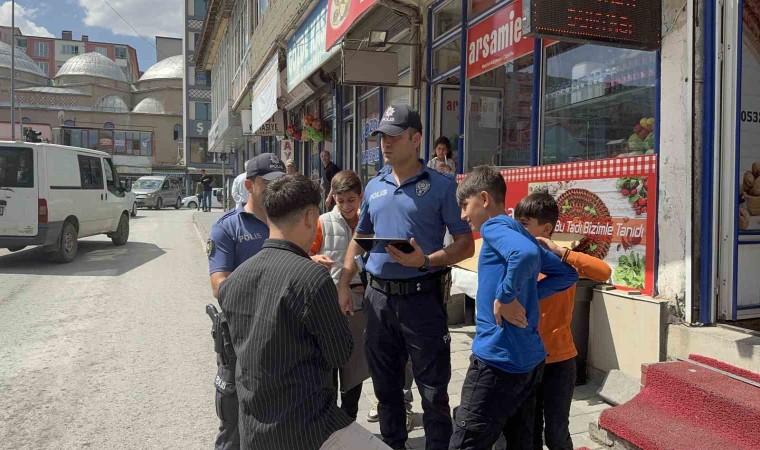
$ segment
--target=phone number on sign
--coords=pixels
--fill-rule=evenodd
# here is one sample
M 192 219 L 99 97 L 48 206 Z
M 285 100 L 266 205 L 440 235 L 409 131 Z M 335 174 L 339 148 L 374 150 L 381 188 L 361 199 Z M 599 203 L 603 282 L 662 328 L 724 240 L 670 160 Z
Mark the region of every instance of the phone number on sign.
M 760 122 L 760 112 L 756 111 L 742 111 L 741 114 L 741 121 L 744 122 L 756 123 Z

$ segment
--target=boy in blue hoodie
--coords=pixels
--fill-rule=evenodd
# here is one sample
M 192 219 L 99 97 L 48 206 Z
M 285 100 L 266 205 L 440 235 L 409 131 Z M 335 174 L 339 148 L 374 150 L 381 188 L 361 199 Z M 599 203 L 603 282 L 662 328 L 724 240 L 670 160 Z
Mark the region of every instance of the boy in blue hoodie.
M 533 443 L 532 433 L 536 386 L 540 382 L 546 355 L 538 329 L 539 312 L 538 301 L 572 286 L 578 279 L 577 272 L 554 254 L 541 247 L 520 223 L 505 214 L 504 207 L 506 184 L 499 171 L 485 165 L 474 169 L 458 187 L 457 194 L 463 217 L 476 232 L 480 232 L 483 242 L 478 265 L 478 278 L 476 336 L 473 341 L 471 362 L 463 385 L 460 406 L 454 411 L 455 427 L 449 449 L 490 449 L 502 433 L 506 436 L 509 450 L 532 449 Z M 547 276 L 537 282 L 539 272 Z

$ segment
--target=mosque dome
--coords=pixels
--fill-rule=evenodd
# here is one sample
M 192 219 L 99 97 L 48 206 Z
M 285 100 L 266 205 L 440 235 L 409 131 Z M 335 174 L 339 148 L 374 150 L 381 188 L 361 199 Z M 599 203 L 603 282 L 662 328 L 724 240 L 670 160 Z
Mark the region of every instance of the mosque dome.
M 108 112 L 125 113 L 129 112 L 129 108 L 125 101 L 120 96 L 111 94 L 103 97 L 96 103 L 95 108 L 101 111 Z
M 184 76 L 184 59 L 182 55 L 178 55 L 166 58 L 150 67 L 140 78 L 139 81 L 155 80 L 160 79 L 182 79 Z
M 132 112 L 137 113 L 157 114 L 161 114 L 165 113 L 165 109 L 162 102 L 152 97 L 146 97 L 137 104 L 134 108 Z
M 95 52 L 89 52 L 74 57 L 68 60 L 58 71 L 56 78 L 63 76 L 89 76 L 101 78 L 105 78 L 126 83 L 128 82 L 125 75 L 120 67 L 113 61 L 107 57 Z
M 22 48 L 17 47 L 15 53 L 15 69 L 21 71 L 27 72 L 35 75 L 47 78 L 47 74 L 41 69 L 37 63 L 28 56 Z M 11 68 L 11 48 L 9 44 L 0 41 L 0 67 Z

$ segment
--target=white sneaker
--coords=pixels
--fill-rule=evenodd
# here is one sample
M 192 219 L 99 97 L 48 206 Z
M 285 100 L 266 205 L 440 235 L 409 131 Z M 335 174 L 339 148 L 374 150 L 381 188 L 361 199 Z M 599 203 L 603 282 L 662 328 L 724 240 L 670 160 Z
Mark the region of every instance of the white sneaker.
M 367 415 L 367 421 L 371 423 L 379 422 L 378 404 L 376 401 L 368 412 Z

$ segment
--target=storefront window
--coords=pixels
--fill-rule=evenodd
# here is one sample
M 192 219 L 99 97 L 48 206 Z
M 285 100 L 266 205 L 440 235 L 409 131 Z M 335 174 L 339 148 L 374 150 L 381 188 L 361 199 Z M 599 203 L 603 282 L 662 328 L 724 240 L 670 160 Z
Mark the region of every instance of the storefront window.
M 471 80 L 467 98 L 469 109 L 467 134 L 467 171 L 478 165 L 487 164 L 497 166 L 522 166 L 529 165 L 531 161 L 531 101 L 533 93 L 533 54 L 531 53 L 476 77 Z
M 655 111 L 656 56 L 654 52 L 647 52 L 602 46 L 565 43 L 560 42 L 546 48 L 547 59 L 544 104 L 543 145 L 541 156 L 541 164 L 549 164 L 639 154 L 654 153 L 655 139 L 654 121 Z
M 461 55 L 461 37 L 456 37 L 443 45 L 433 50 L 432 67 L 432 74 L 434 78 L 445 73 L 459 66 Z
M 353 102 L 354 98 L 353 93 L 354 95 L 354 87 L 352 86 L 344 86 L 342 87 L 343 91 L 343 96 L 342 100 L 344 105 L 346 105 L 352 102 Z
M 325 119 L 332 118 L 334 114 L 334 104 L 332 95 L 328 95 L 322 99 L 322 110 L 319 118 Z
M 141 132 L 140 135 L 140 147 L 142 156 L 152 156 L 152 133 L 148 132 Z
M 98 150 L 104 151 L 108 153 L 113 153 L 113 132 L 109 130 L 99 130 L 98 137 Z
M 114 153 L 121 154 L 125 153 L 126 148 L 125 137 L 125 131 L 114 131 Z
M 207 152 L 207 143 L 205 139 L 189 138 L 190 150 L 190 161 L 193 163 L 208 163 L 213 162 L 213 154 Z M 128 148 L 131 142 L 132 141 L 128 141 Z M 139 149 L 139 143 L 137 148 Z
M 438 9 L 433 12 L 433 39 L 435 40 L 447 32 L 460 27 L 462 19 L 462 6 L 460 1 L 450 0 L 448 2 Z
M 387 87 L 385 93 L 385 99 L 386 105 L 397 104 L 411 104 L 410 89 L 402 87 Z M 409 72 L 399 78 L 399 85 L 409 85 L 411 82 Z
M 374 177 L 382 166 L 382 162 L 380 148 L 380 137 L 370 135 L 379 125 L 380 113 L 379 95 L 375 94 L 360 102 L 359 106 L 360 126 L 360 164 L 359 169 L 362 180 L 365 185 L 373 177 Z

